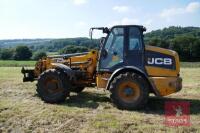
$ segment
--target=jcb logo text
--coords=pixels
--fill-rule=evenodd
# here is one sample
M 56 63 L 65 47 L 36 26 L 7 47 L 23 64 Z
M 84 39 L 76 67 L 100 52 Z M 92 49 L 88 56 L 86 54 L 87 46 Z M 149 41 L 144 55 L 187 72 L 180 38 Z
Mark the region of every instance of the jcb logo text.
M 170 58 L 148 58 L 148 64 L 151 65 L 155 64 L 156 65 L 172 65 L 172 59 Z

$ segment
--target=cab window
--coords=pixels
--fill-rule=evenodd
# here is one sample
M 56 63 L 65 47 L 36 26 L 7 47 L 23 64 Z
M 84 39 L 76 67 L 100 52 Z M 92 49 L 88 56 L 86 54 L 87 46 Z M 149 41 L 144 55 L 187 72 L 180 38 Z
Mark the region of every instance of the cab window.
M 141 35 L 139 34 L 141 34 L 138 28 L 134 27 L 131 27 L 129 30 L 129 50 L 141 50 Z
M 124 42 L 124 28 L 114 28 L 109 35 L 109 36 L 106 43 L 104 48 L 107 52 L 107 56 L 102 60 L 101 65 L 102 68 L 110 68 L 117 64 L 121 62 L 123 62 L 123 54 L 124 48 L 123 50 Z

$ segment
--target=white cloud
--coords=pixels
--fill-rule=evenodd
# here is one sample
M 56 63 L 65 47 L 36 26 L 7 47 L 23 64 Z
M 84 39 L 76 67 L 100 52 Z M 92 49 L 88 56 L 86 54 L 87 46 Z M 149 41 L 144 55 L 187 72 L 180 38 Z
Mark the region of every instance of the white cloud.
M 128 12 L 129 11 L 129 7 L 127 6 L 115 6 L 114 5 L 113 10 L 121 13 L 125 12 Z
M 130 25 L 139 24 L 139 19 L 135 19 L 127 18 L 123 18 L 121 22 L 122 25 Z
M 129 18 L 122 18 L 124 19 L 117 21 L 113 21 L 110 25 L 109 23 L 109 27 L 111 27 L 115 25 L 136 25 L 140 23 L 140 20 L 139 19 Z
M 189 3 L 186 7 L 180 8 L 173 8 L 165 9 L 160 13 L 160 17 L 163 18 L 167 18 L 165 19 L 169 20 L 173 17 L 175 16 L 184 14 L 197 12 L 200 8 L 200 2 L 193 2 Z
M 190 2 L 186 8 L 186 11 L 192 13 L 198 11 L 200 8 L 200 2 L 191 2 L 191 4 Z
M 182 8 L 171 8 L 169 9 L 165 9 L 161 12 L 160 16 L 164 18 L 169 18 L 176 15 L 183 14 L 185 13 L 185 10 Z
M 82 21 L 81 21 L 76 24 L 79 26 L 86 26 L 88 24 L 86 22 Z
M 76 5 L 80 5 L 84 4 L 88 2 L 88 0 L 73 0 L 73 3 Z

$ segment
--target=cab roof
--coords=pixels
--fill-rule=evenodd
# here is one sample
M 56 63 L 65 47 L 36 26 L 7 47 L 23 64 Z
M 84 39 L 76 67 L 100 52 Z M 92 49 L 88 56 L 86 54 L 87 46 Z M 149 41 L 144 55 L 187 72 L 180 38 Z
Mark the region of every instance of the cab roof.
M 111 26 L 111 30 L 112 28 L 121 27 L 137 27 L 140 28 L 144 33 L 146 30 L 146 28 L 144 26 L 140 25 L 116 25 L 112 27 Z

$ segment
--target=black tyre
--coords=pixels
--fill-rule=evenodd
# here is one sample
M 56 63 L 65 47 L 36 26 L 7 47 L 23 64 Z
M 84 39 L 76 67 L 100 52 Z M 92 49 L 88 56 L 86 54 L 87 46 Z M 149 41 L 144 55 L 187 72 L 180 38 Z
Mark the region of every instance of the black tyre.
M 79 93 L 83 91 L 85 87 L 78 87 L 71 89 L 71 92 Z
M 46 71 L 41 74 L 38 80 L 37 89 L 37 91 L 42 100 L 48 103 L 59 103 L 65 101 L 66 98 L 69 94 L 69 82 L 67 82 L 67 78 L 65 78 L 65 75 L 61 72 L 54 69 L 51 69 Z
M 117 108 L 121 109 L 125 109 L 130 110 L 139 109 L 145 105 L 147 103 L 149 95 L 149 89 L 148 89 L 146 81 L 140 75 L 133 73 L 124 73 L 126 74 L 121 74 L 114 78 L 115 79 L 111 82 L 110 89 L 111 94 L 110 96 L 111 100 Z

